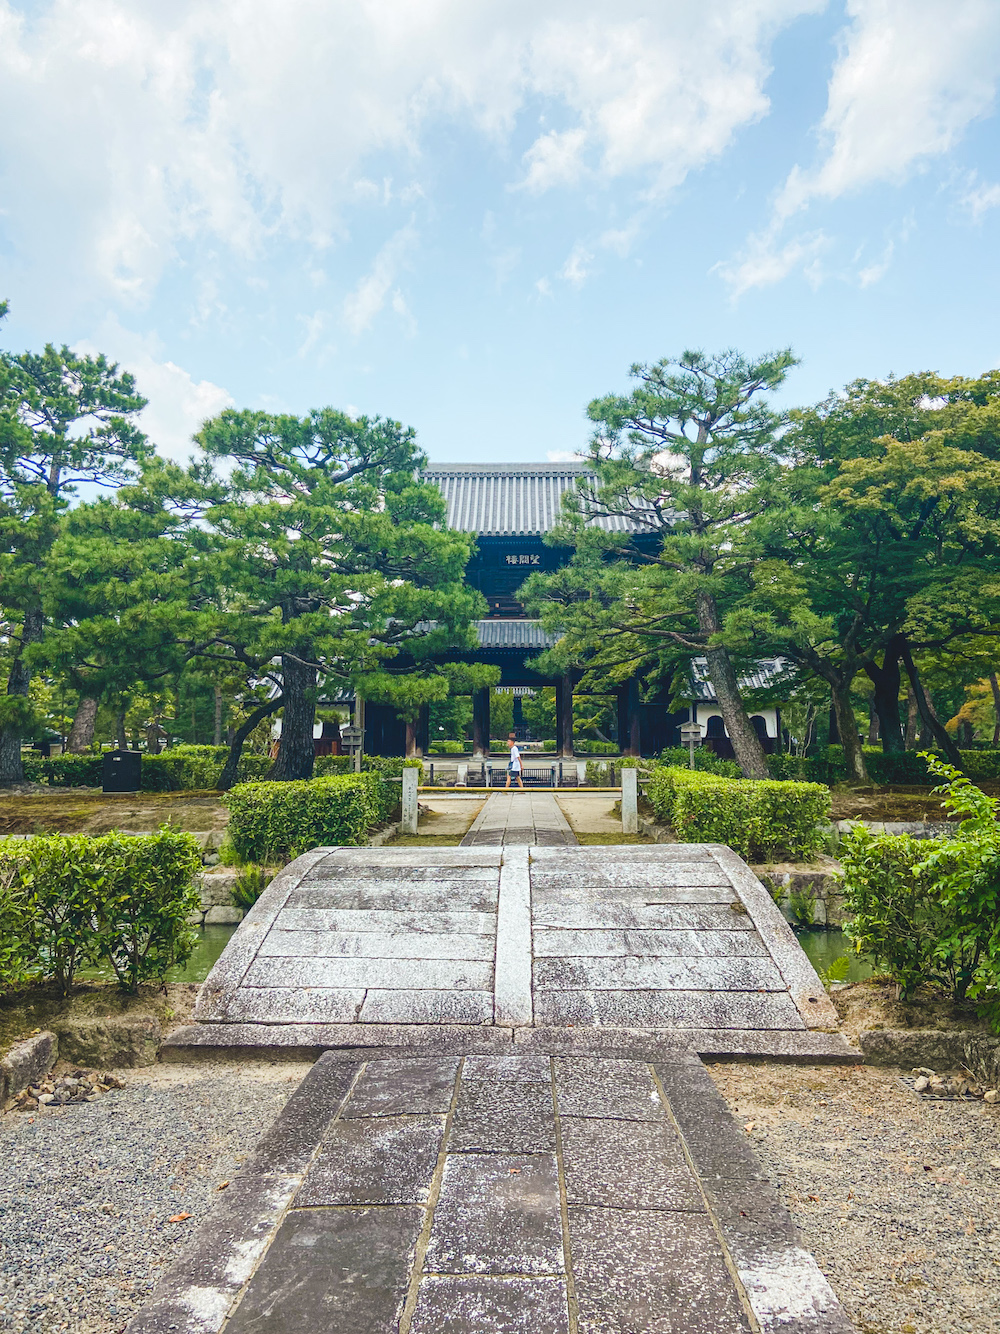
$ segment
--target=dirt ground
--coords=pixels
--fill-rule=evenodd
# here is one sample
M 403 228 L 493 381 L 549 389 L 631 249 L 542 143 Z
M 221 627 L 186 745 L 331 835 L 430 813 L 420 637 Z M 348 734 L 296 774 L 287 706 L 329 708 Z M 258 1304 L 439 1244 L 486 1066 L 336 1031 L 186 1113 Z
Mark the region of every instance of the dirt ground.
M 923 821 L 939 822 L 951 818 L 930 787 L 904 786 L 853 789 L 840 786 L 831 790 L 831 816 L 832 820 L 855 819 L 900 822 Z M 981 783 L 980 788 L 992 795 L 1000 795 L 1000 785 L 993 783 Z
M 854 1041 L 862 1030 L 881 1029 L 991 1032 L 989 1025 L 980 1017 L 973 1003 L 958 1005 L 931 987 L 921 987 L 912 1000 L 904 1003 L 897 999 L 895 985 L 886 979 L 870 978 L 832 991 L 831 998 L 840 1018 L 842 1031 Z
M 856 1067 L 715 1064 L 708 1069 L 787 1204 L 802 1236 L 861 1334 L 993 1334 L 1000 1322 L 1000 1193 L 995 1189 L 1000 1159 L 1000 1108 L 973 1101 L 923 1099 L 902 1084 L 899 1071 Z
M 94 789 L 39 789 L 24 793 L 5 793 L 0 799 L 0 836 L 7 834 L 76 833 L 101 834 L 116 830 L 135 832 L 151 831 L 166 823 L 177 829 L 195 832 L 224 831 L 229 813 L 218 794 L 207 792 L 104 794 Z
M 114 983 L 93 982 L 75 985 L 70 997 L 60 998 L 53 987 L 35 987 L 0 998 L 0 1057 L 18 1041 L 59 1020 L 69 1018 L 113 1018 L 122 1016 L 155 1018 L 165 1031 L 190 1021 L 198 988 L 196 984 L 169 984 L 162 987 L 144 985 L 136 996 L 123 995 Z

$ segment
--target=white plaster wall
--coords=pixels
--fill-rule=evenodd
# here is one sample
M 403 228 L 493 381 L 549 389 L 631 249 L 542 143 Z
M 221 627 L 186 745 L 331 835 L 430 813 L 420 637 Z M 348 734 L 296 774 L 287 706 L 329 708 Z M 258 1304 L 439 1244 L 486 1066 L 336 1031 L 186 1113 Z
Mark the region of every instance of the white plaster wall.
M 768 737 L 777 739 L 777 709 L 773 707 L 757 709 L 752 712 L 764 718 Z M 715 705 L 696 705 L 696 721 L 706 730 L 709 717 L 722 717 L 721 710 Z

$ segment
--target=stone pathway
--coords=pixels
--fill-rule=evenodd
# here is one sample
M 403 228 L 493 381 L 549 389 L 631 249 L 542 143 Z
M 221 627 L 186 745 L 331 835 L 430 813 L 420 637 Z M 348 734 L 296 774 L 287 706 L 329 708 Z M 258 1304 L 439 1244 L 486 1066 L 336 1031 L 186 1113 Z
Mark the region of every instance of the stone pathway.
M 850 1048 L 835 1032 L 836 1015 L 814 971 L 767 892 L 733 851 L 717 845 L 523 846 L 510 843 L 501 846 L 315 849 L 282 871 L 248 915 L 200 991 L 193 1024 L 170 1037 L 166 1053 L 201 1048 L 300 1048 L 304 1054 L 346 1044 L 433 1045 L 443 1024 L 470 1051 L 482 1051 L 484 1030 L 494 1030 L 492 1050 L 531 1042 L 531 1029 L 625 1030 L 678 1036 L 704 1055 L 779 1054 L 843 1058 Z M 519 794 L 508 799 L 515 804 L 539 799 Z
M 551 845 L 562 846 L 577 844 L 577 840 L 553 795 L 520 789 L 495 793 L 491 795 L 462 841 L 461 846 Z
M 132 1321 L 127 1334 L 268 1334 L 304 1329 L 336 1334 L 769 1334 L 846 1334 L 853 1329 L 810 1255 L 799 1246 L 792 1222 L 702 1065 L 687 1052 L 651 1062 L 631 1057 L 553 1059 L 542 1055 L 373 1059 L 331 1053 L 320 1059 L 199 1233 L 188 1255 L 169 1272 L 152 1302 Z

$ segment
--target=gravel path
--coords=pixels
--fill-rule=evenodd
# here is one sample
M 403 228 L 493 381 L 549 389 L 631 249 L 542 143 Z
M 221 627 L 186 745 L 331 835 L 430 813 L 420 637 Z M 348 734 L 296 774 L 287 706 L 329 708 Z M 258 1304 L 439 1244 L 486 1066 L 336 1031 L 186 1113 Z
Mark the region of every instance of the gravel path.
M 177 1257 L 216 1197 L 220 1183 L 233 1176 L 308 1069 L 307 1065 L 208 1063 L 189 1066 L 169 1065 L 119 1072 L 127 1086 L 95 1102 L 31 1114 L 9 1114 L 0 1119 L 0 1330 L 17 1334 L 65 1330 L 75 1334 L 111 1334 L 120 1331 L 150 1293 L 164 1267 Z M 191 1219 L 171 1225 L 169 1217 L 188 1212 Z
M 996 1334 L 1000 1317 L 1000 1106 L 921 1099 L 900 1085 L 898 1072 L 879 1069 L 720 1064 L 709 1067 L 718 1087 L 748 1131 L 757 1152 L 783 1194 L 809 1248 L 862 1334 Z

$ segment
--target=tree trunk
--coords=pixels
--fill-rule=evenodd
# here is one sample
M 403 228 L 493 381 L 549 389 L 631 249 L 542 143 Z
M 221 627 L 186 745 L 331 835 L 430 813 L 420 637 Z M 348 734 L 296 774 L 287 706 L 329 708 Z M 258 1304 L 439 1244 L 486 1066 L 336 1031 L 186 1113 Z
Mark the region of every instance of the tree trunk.
M 907 688 L 907 719 L 905 737 L 905 744 L 907 751 L 915 747 L 918 726 L 920 719 L 916 696 L 911 685 Z
M 721 646 L 706 648 L 708 674 L 737 760 L 746 779 L 766 779 L 770 776 L 763 747 L 747 715 L 740 695 L 738 681 L 727 650 Z M 715 599 L 709 593 L 699 592 L 695 598 L 700 631 L 708 635 L 717 634 L 721 628 Z
M 214 688 L 214 727 L 213 744 L 217 747 L 221 746 L 222 738 L 223 697 L 221 689 L 217 684 Z
M 279 695 L 252 712 L 245 722 L 233 732 L 229 753 L 224 767 L 216 784 L 216 790 L 228 791 L 235 783 L 244 743 L 260 722 L 277 711 L 283 705 L 283 696 Z
M 81 697 L 76 710 L 67 743 L 67 752 L 73 754 L 86 753 L 92 745 L 98 708 L 98 699 L 87 695 Z
M 405 752 L 406 758 L 416 758 L 420 756 L 420 748 L 418 744 L 418 736 L 419 724 L 418 720 L 412 717 L 408 717 L 405 721 Z
M 867 740 L 867 744 L 871 746 L 875 745 L 879 739 L 879 716 L 873 699 L 869 705 L 869 723 Z
M 989 677 L 992 692 L 995 715 L 995 723 L 993 735 L 993 746 L 1000 744 L 1000 685 L 996 673 L 991 673 Z
M 483 759 L 489 755 L 490 747 L 490 720 L 491 697 L 489 688 L 483 688 L 473 692 L 472 700 L 473 708 L 473 759 Z
M 116 727 L 117 743 L 119 750 L 126 751 L 130 748 L 126 732 L 125 723 L 127 708 L 123 707 L 118 712 L 116 716 Z
M 282 669 L 284 705 L 281 734 L 277 759 L 268 776 L 271 781 L 290 781 L 310 778 L 313 772 L 315 753 L 313 734 L 315 719 L 317 670 L 292 657 L 282 656 Z
M 13 707 L 8 724 L 0 729 L 0 788 L 25 782 L 21 751 L 21 744 L 29 713 L 28 700 L 32 671 L 23 658 L 25 648 L 41 639 L 44 626 L 42 610 L 36 608 L 25 613 L 21 631 L 20 642 L 10 670 L 6 692 L 9 699 L 17 702 Z
M 940 746 L 950 764 L 961 769 L 962 761 L 959 749 L 933 711 L 922 683 L 908 643 L 904 641 L 902 655 L 903 663 L 912 688 L 923 725 L 927 732 L 931 734 Z
M 561 758 L 572 759 L 574 756 L 573 719 L 573 680 L 571 674 L 565 673 L 556 686 L 556 744 L 557 752 Z
M 874 701 L 884 753 L 901 753 L 906 747 L 900 716 L 899 697 L 901 683 L 900 664 L 903 636 L 895 634 L 886 646 L 881 667 L 873 662 L 866 663 L 864 668 L 875 688 Z
M 867 785 L 870 781 L 867 771 L 856 717 L 850 697 L 850 683 L 842 680 L 835 684 L 831 683 L 832 702 L 844 755 L 848 783 Z

